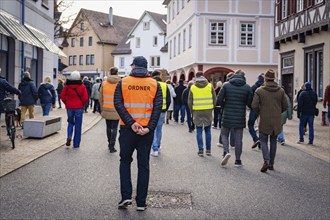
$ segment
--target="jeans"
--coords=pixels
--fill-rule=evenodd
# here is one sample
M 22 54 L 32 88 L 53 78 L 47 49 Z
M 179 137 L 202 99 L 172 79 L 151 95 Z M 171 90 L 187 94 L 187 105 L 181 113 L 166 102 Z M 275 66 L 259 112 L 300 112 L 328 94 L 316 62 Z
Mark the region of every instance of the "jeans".
M 98 112 L 100 112 L 100 105 L 99 100 L 95 99 L 94 98 L 94 102 L 93 113 Z
M 242 146 L 243 132 L 243 128 L 227 128 L 222 126 L 221 131 L 222 140 L 224 148 L 224 155 L 227 153 L 229 153 L 229 139 L 228 141 L 229 134 L 230 132 L 232 136 L 233 134 L 235 145 L 235 152 L 236 160 L 240 160 L 240 159 L 242 152 Z
M 89 101 L 84 105 L 84 109 L 86 112 L 89 106 Z M 90 99 L 90 95 L 88 95 L 88 100 L 91 100 Z
M 61 98 L 61 93 L 58 93 L 58 100 L 59 108 L 61 108 L 61 99 L 60 96 Z
M 149 178 L 150 172 L 149 167 L 150 153 L 152 141 L 154 136 L 154 132 L 152 131 L 143 136 L 136 134 L 133 130 L 129 128 L 125 128 L 121 127 L 119 132 L 120 132 L 119 140 L 120 148 L 120 164 L 119 168 L 120 178 L 120 185 L 121 195 L 123 200 L 132 198 L 132 192 L 131 169 L 131 164 L 133 160 L 132 156 L 135 149 L 137 150 L 137 158 L 138 174 L 137 181 L 136 200 L 137 206 L 142 207 L 146 204 L 146 200 L 148 192 Z
M 260 142 L 264 161 L 269 161 L 269 164 L 272 165 L 274 164 L 274 160 L 276 155 L 277 145 L 277 141 L 276 143 L 277 136 L 275 135 L 270 135 L 259 133 L 260 138 Z M 268 148 L 268 138 L 269 136 L 270 144 L 270 148 Z
M 115 144 L 117 135 L 117 131 L 119 122 L 119 120 L 107 120 L 106 118 L 106 128 L 108 143 L 109 150 L 114 149 Z
M 328 105 L 327 115 L 328 119 L 328 123 L 330 123 L 330 105 Z
M 257 135 L 256 130 L 254 128 L 255 121 L 257 120 L 258 116 L 258 114 L 254 111 L 251 108 L 249 115 L 248 126 L 249 132 L 254 142 L 258 141 L 259 139 Z
M 74 147 L 78 147 L 80 146 L 81 138 L 82 127 L 83 113 L 84 110 L 82 109 L 67 109 L 68 122 L 67 133 L 67 138 L 71 140 L 73 135 L 73 129 L 74 131 L 73 145 Z
M 52 103 L 47 103 L 45 104 L 41 104 L 42 109 L 43 113 L 43 116 L 49 116 L 49 113 L 52 107 Z
M 180 110 L 180 122 L 183 123 L 184 123 L 185 113 L 185 108 L 184 104 L 175 104 L 174 107 L 174 121 L 177 122 L 178 122 L 179 112 Z
M 221 128 L 221 121 L 222 117 L 221 112 L 222 109 L 219 107 L 215 107 L 214 110 L 214 118 L 213 123 L 214 121 L 213 125 L 214 127 L 218 127 Z
M 185 104 L 185 108 L 187 116 L 187 122 L 189 130 L 189 131 L 193 131 L 195 128 L 195 126 L 193 122 L 192 117 L 189 106 L 187 105 L 189 104 Z
M 199 151 L 202 151 L 203 149 L 203 127 L 200 127 L 196 126 L 196 137 Z M 205 140 L 206 150 L 211 150 L 211 125 L 204 127 L 205 135 Z
M 160 147 L 161 143 L 162 135 L 162 130 L 163 124 L 165 117 L 165 112 L 161 112 L 156 128 L 154 132 L 154 136 L 152 145 L 153 151 L 158 151 Z
M 314 120 L 314 115 L 302 115 L 300 116 L 299 129 L 299 141 L 304 141 L 304 127 L 306 123 L 308 123 L 309 133 L 309 143 L 312 144 L 313 144 L 314 134 L 314 130 L 313 126 Z

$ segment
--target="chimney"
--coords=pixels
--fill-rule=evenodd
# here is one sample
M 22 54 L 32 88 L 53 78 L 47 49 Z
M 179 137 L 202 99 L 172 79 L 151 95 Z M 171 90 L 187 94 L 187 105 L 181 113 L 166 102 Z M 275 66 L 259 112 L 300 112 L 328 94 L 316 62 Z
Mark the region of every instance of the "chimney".
M 113 9 L 111 6 L 109 9 L 109 21 L 110 25 L 113 25 Z

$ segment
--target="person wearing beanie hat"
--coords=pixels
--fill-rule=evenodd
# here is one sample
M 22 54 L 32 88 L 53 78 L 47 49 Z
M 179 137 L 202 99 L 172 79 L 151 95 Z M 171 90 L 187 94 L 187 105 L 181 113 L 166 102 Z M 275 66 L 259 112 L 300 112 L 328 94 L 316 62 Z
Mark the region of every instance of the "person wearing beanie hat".
M 180 121 L 181 125 L 183 125 L 185 120 L 185 105 L 183 104 L 182 97 L 183 92 L 186 88 L 186 86 L 184 84 L 183 78 L 179 80 L 179 84 L 175 89 L 176 96 L 174 99 L 174 115 L 173 115 L 175 123 L 179 123 L 179 112 L 180 114 Z
M 304 142 L 304 129 L 307 122 L 309 129 L 308 135 L 309 133 L 309 139 L 308 144 L 312 145 L 313 144 L 314 136 L 314 129 L 313 125 L 314 121 L 314 118 L 316 114 L 316 106 L 318 98 L 316 93 L 312 90 L 311 83 L 309 82 L 304 82 L 305 90 L 301 92 L 298 99 L 297 116 L 299 119 L 299 137 L 298 144 L 300 144 Z
M 162 90 L 163 100 L 163 104 L 160 116 L 156 127 L 154 132 L 154 136 L 152 146 L 152 151 L 151 155 L 155 157 L 158 157 L 158 155 L 161 145 L 162 133 L 162 129 L 165 118 L 165 114 L 171 103 L 171 95 L 166 83 L 161 81 L 163 80 L 160 77 L 161 73 L 156 70 L 152 72 L 152 76 L 160 85 Z
M 77 71 L 72 71 L 70 78 L 66 82 L 61 94 L 61 101 L 66 105 L 68 119 L 67 136 L 66 146 L 70 146 L 72 138 L 73 137 L 73 147 L 76 148 L 80 147 L 82 128 L 82 124 L 84 108 L 85 105 L 88 101 L 88 96 L 86 88 L 83 83 L 80 77 L 80 73 Z M 73 136 L 74 132 L 74 138 Z
M 276 154 L 277 144 L 277 137 L 280 133 L 282 129 L 281 117 L 281 113 L 288 109 L 288 104 L 287 100 L 285 96 L 285 91 L 274 81 L 275 77 L 275 72 L 270 69 L 265 72 L 265 83 L 255 91 L 252 103 L 252 108 L 259 116 L 259 133 L 260 143 L 262 151 L 263 157 L 264 162 L 260 171 L 265 173 L 268 169 L 270 170 L 274 170 L 274 162 Z
M 161 85 L 155 80 L 149 77 L 147 66 L 147 61 L 144 57 L 140 56 L 133 59 L 131 74 L 119 81 L 116 87 L 114 95 L 114 105 L 116 110 L 120 117 L 120 134 L 119 138 L 120 150 L 120 167 L 119 171 L 120 177 L 120 182 L 121 200 L 118 204 L 118 209 L 126 209 L 128 205 L 132 205 L 132 185 L 131 170 L 132 156 L 135 150 L 137 150 L 138 171 L 136 195 L 136 211 L 144 211 L 146 208 L 146 200 L 148 193 L 149 178 L 150 172 L 149 168 L 150 152 L 154 137 L 154 130 L 156 129 L 163 106 L 163 97 Z
M 252 109 L 250 109 L 248 124 L 248 129 L 253 141 L 252 149 L 258 147 L 260 150 L 260 141 L 255 128 L 255 123 L 258 117 L 258 114 Z M 264 73 L 260 73 L 258 76 L 258 79 L 252 87 L 252 95 L 254 96 L 255 91 L 264 83 Z

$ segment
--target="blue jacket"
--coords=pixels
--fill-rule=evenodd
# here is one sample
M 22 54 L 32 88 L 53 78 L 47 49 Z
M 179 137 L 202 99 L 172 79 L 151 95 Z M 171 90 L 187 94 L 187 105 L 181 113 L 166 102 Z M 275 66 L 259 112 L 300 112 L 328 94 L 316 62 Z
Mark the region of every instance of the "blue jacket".
M 33 81 L 29 78 L 23 78 L 20 84 L 19 83 L 18 89 L 22 92 L 20 96 L 19 94 L 20 105 L 23 106 L 35 105 L 36 102 L 38 98 L 38 92 L 36 87 Z
M 306 88 L 306 90 L 300 93 L 298 100 L 298 104 L 297 115 L 299 117 L 302 115 L 310 116 L 314 116 L 315 114 L 315 110 L 317 102 L 317 94 L 310 88 Z
M 54 86 L 48 83 L 44 83 L 43 85 L 42 83 L 38 89 L 38 94 L 40 101 L 41 104 L 48 104 L 50 103 L 54 105 L 56 100 L 56 95 L 55 91 Z
M 0 76 L 0 112 L 3 112 L 3 108 L 1 103 L 6 96 L 6 91 L 10 93 L 13 93 L 19 95 L 21 93 L 20 90 L 17 89 L 9 84 L 6 79 Z

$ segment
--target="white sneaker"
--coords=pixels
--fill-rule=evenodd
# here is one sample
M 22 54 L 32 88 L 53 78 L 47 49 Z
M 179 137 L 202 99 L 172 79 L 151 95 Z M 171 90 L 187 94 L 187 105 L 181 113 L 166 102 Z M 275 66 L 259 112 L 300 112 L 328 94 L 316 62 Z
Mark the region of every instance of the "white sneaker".
M 158 157 L 158 151 L 153 151 L 151 154 L 152 156 L 157 157 Z
M 227 153 L 223 158 L 221 162 L 222 167 L 223 166 L 227 164 L 230 157 L 231 157 L 230 153 Z
M 220 143 L 217 143 L 217 147 L 222 147 L 224 146 Z

